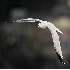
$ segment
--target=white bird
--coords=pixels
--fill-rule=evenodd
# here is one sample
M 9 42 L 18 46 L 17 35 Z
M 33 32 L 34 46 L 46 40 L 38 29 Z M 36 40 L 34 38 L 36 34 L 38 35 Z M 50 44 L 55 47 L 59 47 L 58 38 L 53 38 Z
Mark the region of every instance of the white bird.
M 46 29 L 47 26 L 50 30 L 51 31 L 54 44 L 54 47 L 56 51 L 57 56 L 62 64 L 65 64 L 63 60 L 63 58 L 60 44 L 59 37 L 57 33 L 57 31 L 63 34 L 59 29 L 54 26 L 55 25 L 51 23 L 46 21 L 38 20 L 40 19 L 26 18 L 28 19 L 23 19 L 15 21 L 13 22 L 20 22 L 18 23 L 25 22 L 32 22 L 39 21 L 38 28 Z

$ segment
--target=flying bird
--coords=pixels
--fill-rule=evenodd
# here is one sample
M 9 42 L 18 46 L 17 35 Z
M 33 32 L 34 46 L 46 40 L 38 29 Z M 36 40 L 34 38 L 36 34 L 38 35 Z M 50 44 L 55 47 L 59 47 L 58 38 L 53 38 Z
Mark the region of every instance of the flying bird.
M 34 22 L 39 21 L 38 28 L 46 29 L 48 27 L 50 30 L 51 31 L 54 44 L 54 49 L 55 47 L 56 53 L 58 58 L 62 64 L 65 64 L 63 60 L 63 58 L 60 44 L 59 37 L 57 33 L 58 30 L 58 32 L 63 34 L 59 29 L 54 26 L 55 25 L 51 23 L 46 21 L 38 20 L 40 19 L 27 18 L 28 19 L 23 19 L 15 21 L 13 21 L 13 23 L 16 22 L 20 23 L 23 22 Z M 12 23 L 11 21 L 10 23 Z M 6 23 L 6 22 L 5 21 L 5 23 Z

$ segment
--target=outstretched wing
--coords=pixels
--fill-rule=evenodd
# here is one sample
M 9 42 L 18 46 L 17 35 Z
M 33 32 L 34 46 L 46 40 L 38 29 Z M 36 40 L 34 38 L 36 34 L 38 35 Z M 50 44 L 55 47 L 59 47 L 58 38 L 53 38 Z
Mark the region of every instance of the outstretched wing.
M 63 58 L 61 48 L 60 44 L 59 37 L 56 31 L 57 31 L 63 34 L 62 32 L 51 23 L 46 21 L 43 21 L 37 25 L 40 25 L 38 27 L 45 29 L 47 26 L 49 28 L 52 34 L 53 41 L 54 43 L 54 47 L 56 51 L 57 56 L 59 59 L 61 63 L 65 64 L 63 60 Z

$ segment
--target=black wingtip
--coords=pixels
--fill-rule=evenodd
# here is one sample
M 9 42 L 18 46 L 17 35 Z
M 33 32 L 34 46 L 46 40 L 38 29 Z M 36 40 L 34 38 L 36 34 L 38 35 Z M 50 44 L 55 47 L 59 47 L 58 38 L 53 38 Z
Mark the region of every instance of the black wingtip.
M 7 23 L 15 23 L 12 21 L 6 21 L 8 22 L 4 22 Z
M 59 55 L 57 51 L 56 53 L 58 58 L 62 64 L 65 64 L 64 60 L 61 58 L 60 53 Z M 56 49 L 55 48 L 55 50 L 56 50 Z
M 62 64 L 65 64 L 63 60 L 60 55 L 56 52 L 58 58 Z

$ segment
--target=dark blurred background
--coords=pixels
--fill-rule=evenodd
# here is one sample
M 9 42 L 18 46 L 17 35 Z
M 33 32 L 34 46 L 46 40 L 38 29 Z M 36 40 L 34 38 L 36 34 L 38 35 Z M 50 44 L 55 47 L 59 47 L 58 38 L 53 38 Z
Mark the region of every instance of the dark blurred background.
M 70 68 L 70 50 L 70 0 L 0 0 L 0 68 L 3 69 L 35 69 L 57 69 L 59 68 L 63 69 Z M 56 53 L 54 49 L 54 44 L 52 39 L 52 35 L 49 29 L 43 29 L 37 28 L 38 24 L 38 22 L 32 23 L 25 23 L 25 22 L 20 24 L 18 23 L 6 23 L 5 25 L 5 22 L 14 21 L 22 19 L 24 19 L 25 18 L 30 18 L 39 19 L 51 22 L 52 23 L 64 33 L 63 35 L 59 33 L 58 33 L 60 37 L 61 46 L 64 58 L 65 63 L 66 63 L 65 65 L 61 64 L 56 55 Z

